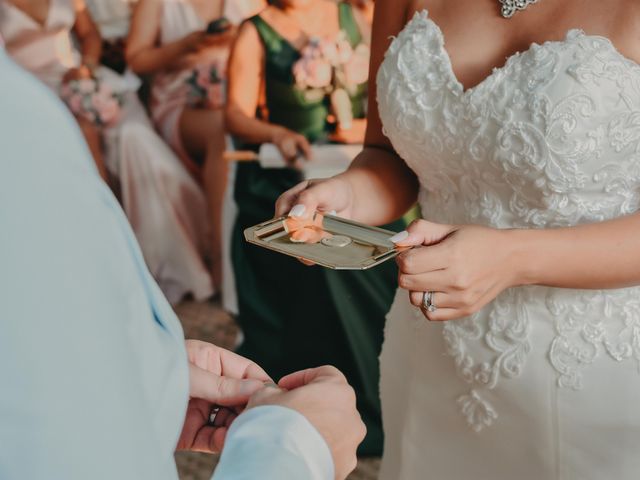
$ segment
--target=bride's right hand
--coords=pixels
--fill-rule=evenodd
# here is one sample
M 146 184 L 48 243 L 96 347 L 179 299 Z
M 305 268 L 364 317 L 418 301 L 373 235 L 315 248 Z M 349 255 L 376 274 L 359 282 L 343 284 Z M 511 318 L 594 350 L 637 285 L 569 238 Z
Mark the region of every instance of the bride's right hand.
M 321 180 L 308 180 L 300 183 L 280 196 L 276 203 L 276 216 L 291 215 L 289 216 L 303 217 L 318 211 L 333 214 L 345 218 L 351 218 L 353 210 L 353 193 L 350 183 L 340 175 L 332 178 Z

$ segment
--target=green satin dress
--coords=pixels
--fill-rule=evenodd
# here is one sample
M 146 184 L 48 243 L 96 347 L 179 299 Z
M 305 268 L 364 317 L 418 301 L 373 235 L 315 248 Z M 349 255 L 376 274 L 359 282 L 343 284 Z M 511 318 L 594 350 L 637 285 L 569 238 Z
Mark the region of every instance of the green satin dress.
M 296 260 L 246 243 L 243 236 L 244 229 L 273 217 L 275 202 L 279 195 L 301 181 L 300 173 L 292 169 L 264 169 L 257 163 L 239 163 L 235 186 L 235 198 L 239 211 L 234 233 L 232 254 L 239 300 L 239 323 L 246 337 L 238 352 L 259 363 L 276 379 L 293 371 L 327 364 L 335 366 L 343 372 L 357 393 L 359 410 L 368 428 L 367 437 L 360 448 L 360 455 L 381 455 L 383 442 L 378 384 L 379 380 L 378 356 L 382 345 L 385 316 L 390 308 L 397 285 L 397 271 L 394 262 L 388 262 L 369 271 L 336 271 L 319 267 L 306 267 Z M 256 27 L 266 51 L 266 101 L 270 122 L 281 125 L 304 135 L 312 142 L 324 140 L 328 135 L 327 115 L 330 111 L 328 98 L 311 101 L 295 88 L 292 67 L 300 57 L 300 53 L 259 16 L 249 19 Z M 354 47 L 362 41 L 349 4 L 339 4 L 340 24 Z M 355 117 L 364 117 L 365 86 L 361 86 L 352 100 Z M 403 221 L 386 227 L 398 231 L 405 227 Z

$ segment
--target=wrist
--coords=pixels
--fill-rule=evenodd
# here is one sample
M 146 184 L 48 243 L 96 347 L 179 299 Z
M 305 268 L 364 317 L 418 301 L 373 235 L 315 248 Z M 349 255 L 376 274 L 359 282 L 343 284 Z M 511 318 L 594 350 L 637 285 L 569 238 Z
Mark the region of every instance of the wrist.
M 540 253 L 536 252 L 536 248 L 539 244 L 538 231 L 529 229 L 509 229 L 500 231 L 504 235 L 508 261 L 512 267 L 511 269 L 512 275 L 510 286 L 522 286 L 539 284 L 541 280 L 540 273 L 542 263 L 542 259 Z
M 277 144 L 280 137 L 287 132 L 287 129 L 283 127 L 277 125 L 273 125 L 270 130 L 269 133 L 269 143 Z
M 342 190 L 344 193 L 345 210 L 349 212 L 348 218 L 352 220 L 360 221 L 359 213 L 357 211 L 355 203 L 354 186 L 352 176 L 348 170 L 332 178 L 331 180 L 338 183 L 338 191 Z
M 91 57 L 83 57 L 82 61 L 82 65 L 87 68 L 88 71 L 93 74 L 96 69 L 98 66 L 98 62 L 95 58 Z

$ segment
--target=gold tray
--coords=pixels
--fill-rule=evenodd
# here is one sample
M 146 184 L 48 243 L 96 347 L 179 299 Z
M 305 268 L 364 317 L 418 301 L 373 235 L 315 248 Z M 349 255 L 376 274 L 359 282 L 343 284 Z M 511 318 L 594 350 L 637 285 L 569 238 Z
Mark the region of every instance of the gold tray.
M 389 238 L 396 233 L 383 229 L 369 226 L 335 216 L 324 215 L 323 227 L 326 232 L 330 233 L 333 237 L 318 243 L 297 243 L 290 240 L 283 221 L 286 217 L 274 219 L 249 228 L 244 231 L 245 239 L 250 243 L 300 259 L 310 261 L 325 267 L 337 270 L 366 270 L 395 257 L 399 252 Z

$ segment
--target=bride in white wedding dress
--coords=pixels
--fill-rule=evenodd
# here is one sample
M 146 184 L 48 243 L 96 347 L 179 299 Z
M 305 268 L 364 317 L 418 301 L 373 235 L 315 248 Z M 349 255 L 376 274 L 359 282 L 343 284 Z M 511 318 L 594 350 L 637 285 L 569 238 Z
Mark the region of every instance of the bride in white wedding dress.
M 381 476 L 384 480 L 569 480 L 634 480 L 640 477 L 640 101 L 640 2 L 633 0 L 542 0 L 507 19 L 501 17 L 499 0 L 454 0 L 410 1 L 377 1 L 372 60 L 372 79 L 377 79 L 377 102 L 370 103 L 367 145 L 350 170 L 334 179 L 304 183 L 281 196 L 277 213 L 323 210 L 370 224 L 382 224 L 398 216 L 418 198 L 424 217 L 393 238 L 398 245 L 418 246 L 398 256 L 400 290 L 388 319 L 381 361 L 381 390 L 386 441 Z

